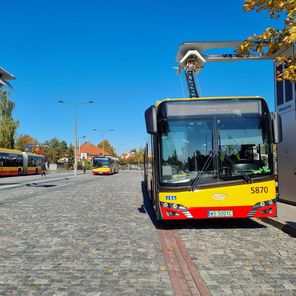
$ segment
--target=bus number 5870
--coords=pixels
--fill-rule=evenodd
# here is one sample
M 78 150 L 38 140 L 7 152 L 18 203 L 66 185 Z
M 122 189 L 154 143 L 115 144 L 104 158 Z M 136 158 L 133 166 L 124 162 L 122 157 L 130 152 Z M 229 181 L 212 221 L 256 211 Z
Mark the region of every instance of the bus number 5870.
M 251 187 L 251 194 L 257 194 L 264 193 L 268 193 L 268 187 L 266 186 L 263 186 L 259 187 Z

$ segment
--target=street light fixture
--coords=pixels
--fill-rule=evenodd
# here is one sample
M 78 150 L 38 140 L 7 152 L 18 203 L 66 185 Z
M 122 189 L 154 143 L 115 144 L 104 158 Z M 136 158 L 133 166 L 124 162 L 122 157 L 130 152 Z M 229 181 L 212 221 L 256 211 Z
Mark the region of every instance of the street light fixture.
M 91 100 L 79 102 L 70 102 L 62 100 L 59 100 L 58 103 L 64 104 L 68 104 L 74 106 L 75 113 L 74 114 L 74 152 L 74 176 L 78 175 L 77 174 L 77 145 L 78 141 L 77 136 L 77 110 L 79 105 L 87 104 L 91 104 L 95 102 Z
M 104 151 L 105 153 L 104 148 L 104 144 L 105 134 L 106 132 L 110 132 L 114 131 L 114 129 L 102 130 L 93 129 L 93 131 L 97 131 L 102 133 L 103 139 L 102 143 L 103 141 L 103 157 L 104 155 Z
M 12 89 L 13 88 L 9 82 L 6 80 L 15 80 L 16 78 L 10 73 L 1 67 L 0 68 L 0 87 L 2 86 L 6 86 Z

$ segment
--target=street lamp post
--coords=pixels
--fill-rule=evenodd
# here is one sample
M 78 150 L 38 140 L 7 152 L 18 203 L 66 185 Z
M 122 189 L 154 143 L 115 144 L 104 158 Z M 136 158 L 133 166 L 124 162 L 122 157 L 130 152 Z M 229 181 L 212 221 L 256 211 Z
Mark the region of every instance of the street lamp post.
M 91 100 L 80 102 L 74 103 L 76 102 L 71 102 L 60 100 L 59 99 L 58 103 L 67 104 L 74 106 L 74 176 L 78 175 L 77 174 L 77 145 L 78 141 L 77 136 L 77 110 L 79 105 L 86 104 L 90 104 L 95 102 Z
M 102 143 L 103 141 L 103 157 L 104 155 L 104 151 L 105 153 L 104 148 L 105 148 L 104 145 L 105 134 L 106 132 L 110 132 L 114 131 L 114 129 L 102 130 L 93 129 L 93 131 L 97 131 L 102 133 L 103 139 Z
M 86 136 L 80 136 L 82 137 L 78 137 L 78 144 L 79 152 L 78 152 L 80 157 L 81 154 L 80 147 L 80 143 L 79 139 L 83 139 L 84 138 L 85 140 Z

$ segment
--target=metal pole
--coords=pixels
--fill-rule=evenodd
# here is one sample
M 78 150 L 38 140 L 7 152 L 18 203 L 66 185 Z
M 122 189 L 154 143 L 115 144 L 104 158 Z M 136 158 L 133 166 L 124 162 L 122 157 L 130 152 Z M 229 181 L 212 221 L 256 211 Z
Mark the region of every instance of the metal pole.
M 75 120 L 74 125 L 74 144 L 75 142 L 74 149 L 74 176 L 77 176 L 77 105 L 75 105 L 75 115 L 74 122 Z
M 103 137 L 103 157 L 104 155 L 104 131 L 102 131 Z
M 78 159 L 81 159 L 81 148 L 80 150 L 81 144 L 80 139 L 84 139 L 87 137 L 85 136 L 80 136 L 82 137 L 78 137 Z
M 64 103 L 68 104 L 73 105 L 75 109 L 73 110 L 75 111 L 74 116 L 74 176 L 78 175 L 77 174 L 77 146 L 78 142 L 77 129 L 77 124 L 78 126 L 77 119 L 77 106 L 83 104 L 88 104 L 93 103 L 95 102 L 91 100 L 86 102 L 80 102 L 76 103 L 63 101 L 64 100 L 59 100 L 58 103 Z

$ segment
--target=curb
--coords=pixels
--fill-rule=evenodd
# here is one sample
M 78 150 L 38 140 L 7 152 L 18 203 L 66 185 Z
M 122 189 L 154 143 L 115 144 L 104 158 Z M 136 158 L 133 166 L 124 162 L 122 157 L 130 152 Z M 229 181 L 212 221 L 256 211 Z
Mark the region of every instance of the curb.
M 261 218 L 260 220 L 270 225 L 279 229 L 293 237 L 296 237 L 296 228 L 291 226 L 285 222 L 271 218 Z

